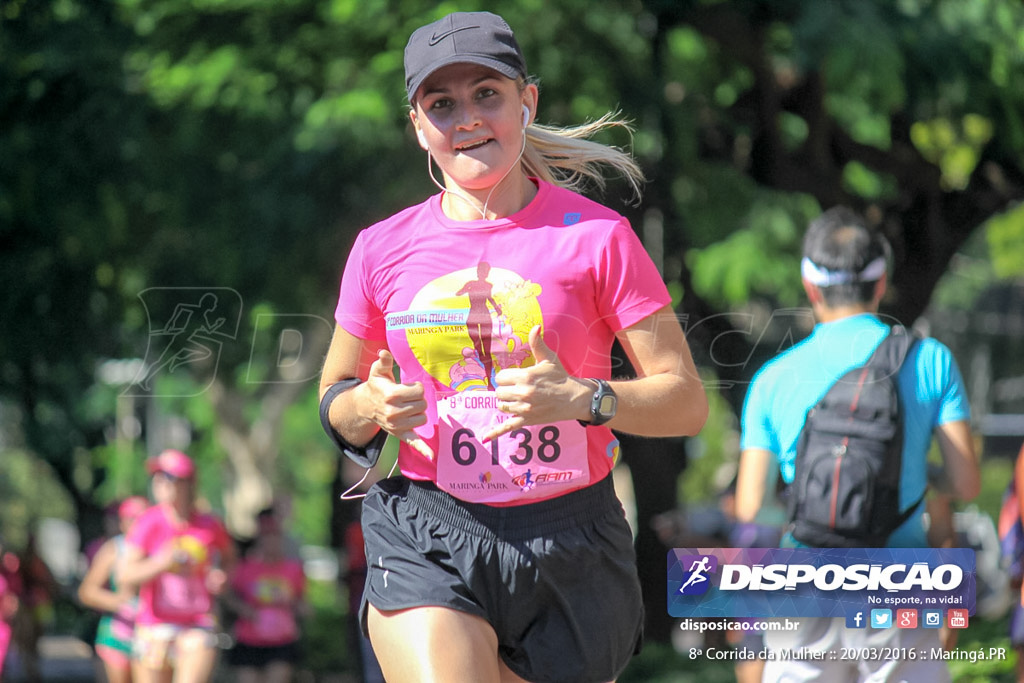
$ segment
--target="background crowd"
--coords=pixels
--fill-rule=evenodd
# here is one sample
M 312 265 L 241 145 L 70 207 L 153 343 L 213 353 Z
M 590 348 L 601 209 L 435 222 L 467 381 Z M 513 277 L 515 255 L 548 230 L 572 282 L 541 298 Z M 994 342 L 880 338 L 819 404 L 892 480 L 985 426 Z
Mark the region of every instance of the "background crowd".
M 61 585 L 31 544 L 20 554 L 0 549 L 0 681 L 14 672 L 3 664 L 12 647 L 16 654 L 18 680 L 45 681 L 38 646 L 42 635 L 55 632 L 54 604 L 72 599 L 81 610 L 78 635 L 88 640 L 94 655 L 96 680 L 120 683 L 135 681 L 208 681 L 218 676 L 249 683 L 280 683 L 293 680 L 304 659 L 301 645 L 304 621 L 312 615 L 306 596 L 307 579 L 296 540 L 286 532 L 284 515 L 273 506 L 260 510 L 254 521 L 255 535 L 247 538 L 230 538 L 221 520 L 196 497 L 196 467 L 190 456 L 172 448 L 147 461 L 151 484 L 147 496 L 135 495 L 107 505 L 104 534 L 87 542 L 81 551 L 85 570 L 75 590 Z M 352 657 L 365 663 L 366 681 L 375 681 L 372 649 L 358 647 Z M 360 542 L 350 545 L 355 576 L 364 574 Z M 359 535 L 357 522 L 348 533 Z

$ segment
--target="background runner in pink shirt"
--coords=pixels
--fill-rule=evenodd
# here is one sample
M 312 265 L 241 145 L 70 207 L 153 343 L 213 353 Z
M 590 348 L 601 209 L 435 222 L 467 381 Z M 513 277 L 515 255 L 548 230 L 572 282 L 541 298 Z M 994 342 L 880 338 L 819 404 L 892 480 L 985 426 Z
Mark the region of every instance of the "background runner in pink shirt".
M 140 516 L 127 534 L 126 549 L 117 574 L 118 583 L 139 586 L 139 606 L 133 645 L 135 679 L 145 681 L 169 681 L 176 670 L 178 679 L 200 682 L 209 680 L 216 662 L 216 633 L 219 627 L 215 611 L 215 599 L 226 586 L 227 574 L 234 566 L 235 556 L 234 544 L 217 516 L 197 511 L 195 504 L 195 466 L 191 459 L 181 451 L 167 450 L 148 462 L 156 504 Z
M 304 598 L 306 582 L 301 559 L 287 555 L 281 522 L 271 508 L 261 512 L 257 519 L 258 532 L 252 548 L 240 561 L 230 578 L 229 605 L 238 615 L 234 625 L 235 644 L 226 657 L 233 670 L 234 679 L 241 683 L 282 683 L 292 680 L 294 669 L 300 658 L 300 617 L 308 616 L 309 610 Z

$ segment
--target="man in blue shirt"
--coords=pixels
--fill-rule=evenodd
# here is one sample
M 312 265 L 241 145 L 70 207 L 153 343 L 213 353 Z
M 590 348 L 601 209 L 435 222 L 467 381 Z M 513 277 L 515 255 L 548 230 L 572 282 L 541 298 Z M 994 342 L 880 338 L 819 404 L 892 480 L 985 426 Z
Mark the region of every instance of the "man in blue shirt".
M 801 268 L 804 286 L 817 322 L 811 335 L 764 365 L 754 378 L 743 408 L 740 465 L 737 486 L 736 513 L 739 523 L 755 523 L 774 467 L 788 485 L 794 478 L 797 441 L 809 409 L 821 399 L 832 384 L 847 371 L 865 363 L 890 328 L 877 314 L 886 288 L 889 248 L 884 236 L 868 227 L 862 218 L 846 207 L 835 207 L 812 221 L 805 236 Z M 912 347 L 897 378 L 904 414 L 904 439 L 899 497 L 902 511 L 916 504 L 917 510 L 888 538 L 888 547 L 927 547 L 922 500 L 928 484 L 962 502 L 976 497 L 980 487 L 980 475 L 969 423 L 970 411 L 961 374 L 949 349 L 934 339 L 923 339 Z M 940 648 L 937 629 L 846 629 L 844 620 L 805 618 L 798 632 L 766 632 L 765 641 L 769 648 L 795 650 L 800 648 L 837 653 L 844 647 L 877 646 Z M 931 660 L 854 662 L 826 657 L 820 660 L 768 661 L 764 681 L 857 680 L 888 681 L 949 681 L 945 663 Z M 944 476 L 929 482 L 927 456 L 933 436 L 942 455 Z M 782 545 L 797 545 L 790 535 L 785 537 Z

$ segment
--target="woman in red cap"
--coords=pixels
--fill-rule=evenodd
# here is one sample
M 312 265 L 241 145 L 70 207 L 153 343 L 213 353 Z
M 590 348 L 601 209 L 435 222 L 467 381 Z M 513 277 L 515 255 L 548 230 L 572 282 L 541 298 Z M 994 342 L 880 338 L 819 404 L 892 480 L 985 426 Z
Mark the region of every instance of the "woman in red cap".
M 103 613 L 98 625 L 95 641 L 95 649 L 109 683 L 129 683 L 131 679 L 131 656 L 135 614 L 138 607 L 136 592 L 118 584 L 115 575 L 117 564 L 124 554 L 126 534 L 134 522 L 149 506 L 148 500 L 140 496 L 132 496 L 122 501 L 117 508 L 120 533 L 106 540 L 96 552 L 78 589 L 78 595 L 82 604 Z
M 433 176 L 434 162 L 441 172 L 440 193 L 360 232 L 347 260 L 335 315 L 338 324 L 321 377 L 321 419 L 330 436 L 357 462 L 371 466 L 389 433 L 399 439 L 398 476 L 374 484 L 362 505 L 368 572 L 360 618 L 389 681 L 563 681 L 600 683 L 618 677 L 639 645 L 643 616 L 632 537 L 609 476 L 620 452 L 612 429 L 647 436 L 693 435 L 707 419 L 706 397 L 662 277 L 623 216 L 575 192 L 589 182 L 602 185 L 601 166 L 609 166 L 638 187 L 642 173 L 627 153 L 586 139 L 607 126 L 623 125 L 610 117 L 570 130 L 534 124 L 540 97 L 512 31 L 500 17 L 486 12 L 455 13 L 414 31 L 404 51 L 410 120 Z M 613 381 L 610 353 L 615 340 L 625 349 L 639 377 Z
M 156 504 L 141 515 L 127 534 L 125 554 L 117 573 L 118 583 L 139 587 L 139 605 L 133 641 L 133 678 L 144 683 L 178 680 L 200 683 L 211 678 L 216 662 L 218 625 L 214 609 L 214 598 L 223 591 L 235 559 L 234 545 L 217 516 L 197 511 L 195 504 L 195 465 L 188 456 L 178 450 L 166 450 L 148 462 Z

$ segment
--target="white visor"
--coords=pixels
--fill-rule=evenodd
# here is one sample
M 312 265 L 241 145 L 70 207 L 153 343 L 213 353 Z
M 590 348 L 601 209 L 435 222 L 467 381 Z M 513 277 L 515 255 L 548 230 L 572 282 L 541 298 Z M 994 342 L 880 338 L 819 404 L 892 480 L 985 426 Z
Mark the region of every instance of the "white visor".
M 805 256 L 801 262 L 801 273 L 804 280 L 818 287 L 826 287 L 834 285 L 862 282 L 871 282 L 879 280 L 886 273 L 886 260 L 885 256 L 880 256 L 866 265 L 860 272 L 844 271 L 833 271 L 821 268 Z

